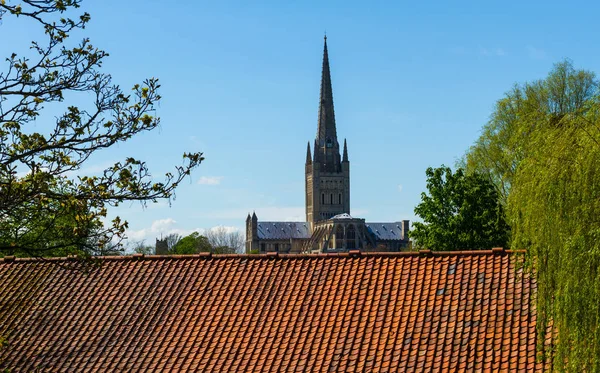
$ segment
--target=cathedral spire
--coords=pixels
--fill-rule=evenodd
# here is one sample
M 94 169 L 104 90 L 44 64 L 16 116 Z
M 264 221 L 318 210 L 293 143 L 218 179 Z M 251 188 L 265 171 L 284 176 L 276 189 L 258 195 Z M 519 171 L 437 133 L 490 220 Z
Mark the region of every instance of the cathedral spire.
M 306 163 L 307 165 L 312 163 L 311 151 L 310 146 L 310 140 L 307 144 L 307 148 Z
M 324 46 L 321 83 L 320 92 L 318 127 L 317 140 L 322 147 L 328 138 L 334 145 L 337 141 L 335 121 L 331 80 L 327 44 L 327 37 L 325 34 L 324 41 Z
M 344 139 L 343 157 L 342 161 L 344 162 L 348 162 L 348 155 L 346 139 Z

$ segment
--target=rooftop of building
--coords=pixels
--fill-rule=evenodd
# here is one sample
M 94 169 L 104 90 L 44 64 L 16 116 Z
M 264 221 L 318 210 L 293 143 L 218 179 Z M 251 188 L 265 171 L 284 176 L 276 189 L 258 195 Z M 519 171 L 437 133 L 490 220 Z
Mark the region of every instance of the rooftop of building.
M 272 221 L 258 221 L 257 226 L 257 238 L 263 240 L 277 240 L 300 239 L 309 239 L 311 236 L 309 222 Z M 405 240 L 406 238 L 402 228 L 402 222 L 364 222 L 367 229 L 377 240 Z M 359 220 L 352 217 L 348 214 L 341 214 L 326 220 L 320 221 L 319 224 L 328 223 Z
M 495 249 L 486 251 L 375 253 L 298 254 L 145 256 L 141 255 L 96 258 L 87 262 L 69 258 L 46 259 L 0 258 L 0 336 L 7 342 L 0 352 L 0 367 L 20 371 L 39 369 L 54 371 L 186 371 L 379 371 L 530 370 L 541 369 L 536 357 L 536 319 L 533 301 L 535 283 L 520 266 L 523 256 L 516 252 Z

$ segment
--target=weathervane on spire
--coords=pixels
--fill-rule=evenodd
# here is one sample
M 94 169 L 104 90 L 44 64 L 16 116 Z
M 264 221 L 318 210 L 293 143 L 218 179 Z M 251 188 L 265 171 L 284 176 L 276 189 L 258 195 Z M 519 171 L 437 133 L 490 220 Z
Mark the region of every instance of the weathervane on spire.
M 324 37 L 325 42 L 327 40 L 326 31 L 325 29 L 324 36 Z

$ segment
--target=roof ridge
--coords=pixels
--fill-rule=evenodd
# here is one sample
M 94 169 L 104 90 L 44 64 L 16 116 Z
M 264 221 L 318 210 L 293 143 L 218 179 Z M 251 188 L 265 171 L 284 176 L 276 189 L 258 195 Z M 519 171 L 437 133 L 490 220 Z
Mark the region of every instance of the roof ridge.
M 467 256 L 478 256 L 512 254 L 524 254 L 527 250 L 507 250 L 497 248 L 489 250 L 440 251 L 423 250 L 419 251 L 391 252 L 365 252 L 358 250 L 352 250 L 352 252 L 325 253 L 313 254 L 289 254 L 279 253 L 275 256 L 273 253 L 257 254 L 213 254 L 206 252 L 195 254 L 163 255 L 151 255 L 137 254 L 117 256 L 96 256 L 88 258 L 91 260 L 108 261 L 131 260 L 165 260 L 188 259 L 274 259 L 272 258 L 287 259 L 318 258 L 353 258 L 358 256 L 365 257 L 415 257 L 426 256 L 430 257 Z M 4 262 L 8 263 L 13 262 L 60 262 L 77 260 L 77 257 L 62 257 L 40 258 L 36 257 L 20 258 L 16 258 L 12 256 L 7 256 L 0 259 L 0 263 Z

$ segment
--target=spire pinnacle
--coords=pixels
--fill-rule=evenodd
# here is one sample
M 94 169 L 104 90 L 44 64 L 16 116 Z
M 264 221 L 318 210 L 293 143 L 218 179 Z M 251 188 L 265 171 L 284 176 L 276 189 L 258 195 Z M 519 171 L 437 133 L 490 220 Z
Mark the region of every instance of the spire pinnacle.
M 347 143 L 345 138 L 344 140 L 343 157 L 343 162 L 348 162 L 348 158 Z
M 324 46 L 320 95 L 317 139 L 320 146 L 323 146 L 326 140 L 329 139 L 332 143 L 336 143 L 337 139 L 333 101 L 332 87 L 328 55 L 327 38 L 325 34 L 324 39 Z
M 307 148 L 306 163 L 307 165 L 312 163 L 311 151 L 310 146 L 310 140 L 307 144 Z

